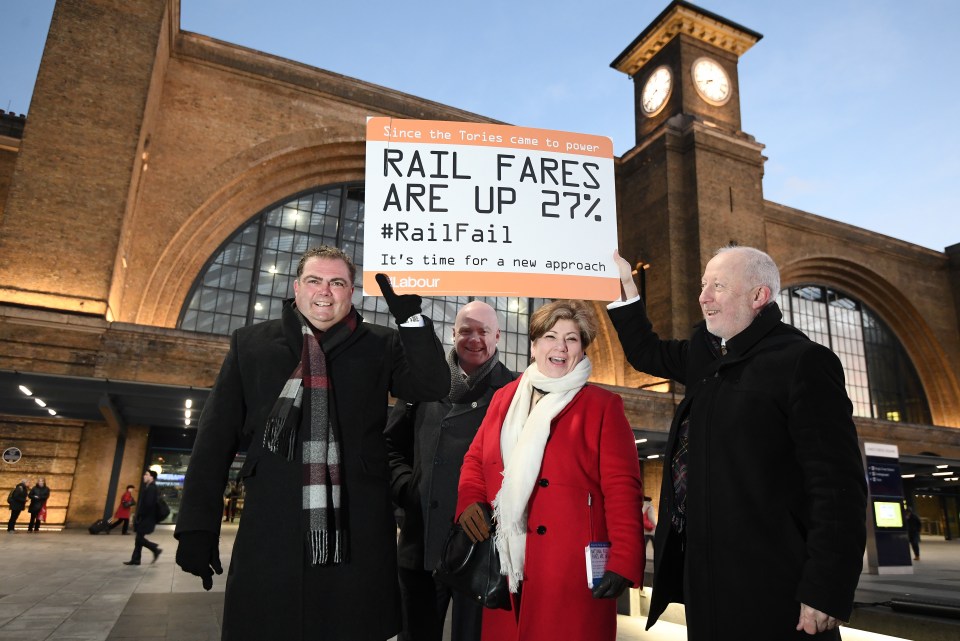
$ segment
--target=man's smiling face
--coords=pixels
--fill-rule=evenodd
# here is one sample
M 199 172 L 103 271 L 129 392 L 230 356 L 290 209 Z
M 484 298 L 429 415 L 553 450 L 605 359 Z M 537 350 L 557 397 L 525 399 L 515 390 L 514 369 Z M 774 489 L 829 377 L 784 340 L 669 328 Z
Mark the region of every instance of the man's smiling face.
M 474 301 L 464 306 L 458 313 L 453 330 L 453 339 L 460 367 L 469 375 L 489 360 L 495 352 L 500 334 L 498 318 L 494 309 L 489 305 L 481 301 Z
M 740 333 L 750 325 L 768 299 L 762 292 L 763 288 L 747 280 L 744 271 L 745 257 L 735 249 L 717 255 L 707 263 L 701 282 L 701 292 L 698 300 L 709 332 L 718 337 L 728 340 Z
M 354 289 L 347 264 L 343 260 L 332 258 L 312 257 L 305 262 L 302 274 L 294 283 L 295 300 L 296 306 L 312 326 L 321 331 L 325 331 L 346 317 L 351 308 L 351 301 Z

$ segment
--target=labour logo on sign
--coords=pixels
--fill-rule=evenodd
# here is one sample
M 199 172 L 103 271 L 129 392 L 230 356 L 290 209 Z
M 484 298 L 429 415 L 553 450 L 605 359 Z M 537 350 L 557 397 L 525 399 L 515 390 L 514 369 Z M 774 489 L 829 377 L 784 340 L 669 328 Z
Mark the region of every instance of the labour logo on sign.
M 3 452 L 2 456 L 4 463 L 12 464 L 17 463 L 21 459 L 22 455 L 21 451 L 15 447 L 9 447 Z

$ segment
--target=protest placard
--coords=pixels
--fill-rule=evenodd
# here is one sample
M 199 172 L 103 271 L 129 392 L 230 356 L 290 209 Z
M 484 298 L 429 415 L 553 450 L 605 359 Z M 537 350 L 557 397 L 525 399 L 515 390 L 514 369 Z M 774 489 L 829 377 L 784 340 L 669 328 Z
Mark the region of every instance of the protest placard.
M 612 140 L 601 136 L 481 123 L 412 120 L 376 117 L 368 119 L 367 132 L 363 262 L 365 271 L 387 273 L 397 293 L 414 292 L 424 295 L 518 296 L 612 300 L 619 296 L 619 278 L 611 253 L 617 245 L 616 212 Z M 365 295 L 381 294 L 373 278 L 364 278 Z

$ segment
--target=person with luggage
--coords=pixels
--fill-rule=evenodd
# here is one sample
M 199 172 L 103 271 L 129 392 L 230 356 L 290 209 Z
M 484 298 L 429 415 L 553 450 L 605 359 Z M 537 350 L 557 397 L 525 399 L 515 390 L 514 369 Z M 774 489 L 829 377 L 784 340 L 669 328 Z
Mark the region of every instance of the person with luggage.
M 122 496 L 114 516 L 115 520 L 111 522 L 106 532 L 108 534 L 119 525 L 122 525 L 122 534 L 127 535 L 131 512 L 131 508 L 136 504 L 132 491 L 135 487 L 132 485 L 128 485 L 125 492 Z

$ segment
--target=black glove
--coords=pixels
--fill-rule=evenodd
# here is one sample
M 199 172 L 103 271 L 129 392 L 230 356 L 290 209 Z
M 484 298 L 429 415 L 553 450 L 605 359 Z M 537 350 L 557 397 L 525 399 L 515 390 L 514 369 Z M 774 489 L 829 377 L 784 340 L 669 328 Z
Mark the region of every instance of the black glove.
M 178 534 L 179 543 L 176 555 L 176 563 L 186 572 L 201 577 L 204 589 L 208 591 L 213 587 L 212 577 L 214 572 L 219 575 L 223 573 L 222 567 L 219 556 L 217 535 L 211 532 L 203 531 L 189 531 Z
M 399 295 L 395 294 L 387 276 L 382 273 L 378 273 L 375 277 L 376 281 L 380 287 L 382 294 L 389 309 L 399 325 L 407 321 L 410 317 L 421 313 L 422 300 L 420 296 L 415 294 Z
M 631 585 L 631 581 L 611 571 L 607 570 L 604 574 L 600 582 L 592 591 L 593 598 L 600 599 L 613 599 L 617 598 Z

